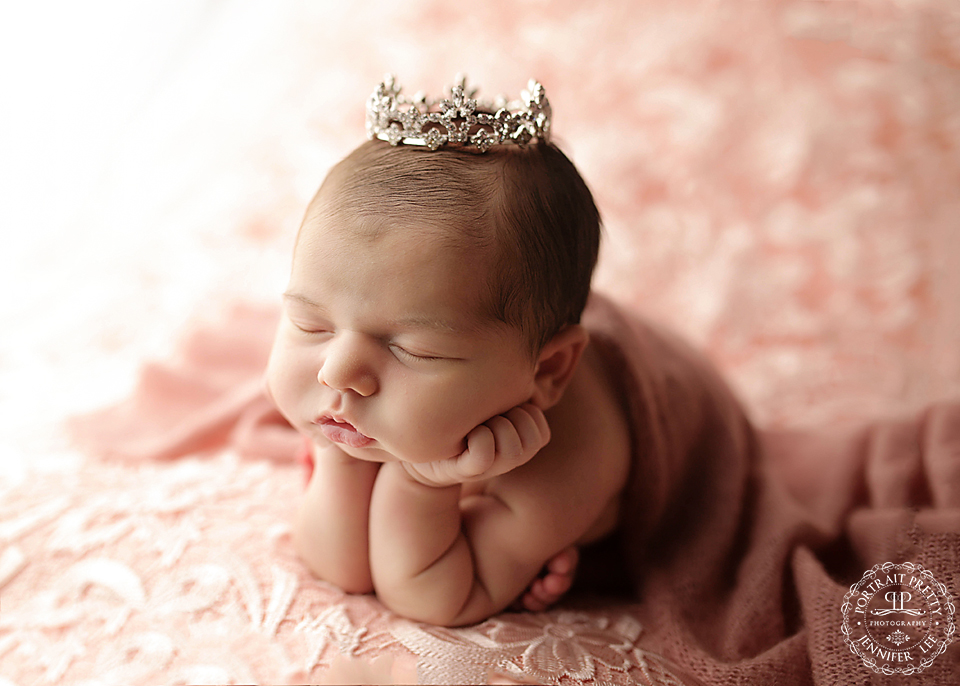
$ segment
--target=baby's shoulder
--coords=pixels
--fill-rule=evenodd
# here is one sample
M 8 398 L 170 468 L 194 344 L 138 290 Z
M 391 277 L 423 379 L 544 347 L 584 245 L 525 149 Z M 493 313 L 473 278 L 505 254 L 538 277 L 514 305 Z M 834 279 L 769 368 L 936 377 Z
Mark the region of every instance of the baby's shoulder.
M 632 450 L 627 414 L 597 352 L 588 347 L 561 401 L 545 413 L 551 429 L 551 440 L 534 458 L 521 467 L 496 479 L 490 494 L 500 493 L 517 503 L 527 503 L 525 510 L 546 513 L 560 526 L 566 526 L 570 535 L 567 545 L 592 532 L 615 511 L 629 474 Z

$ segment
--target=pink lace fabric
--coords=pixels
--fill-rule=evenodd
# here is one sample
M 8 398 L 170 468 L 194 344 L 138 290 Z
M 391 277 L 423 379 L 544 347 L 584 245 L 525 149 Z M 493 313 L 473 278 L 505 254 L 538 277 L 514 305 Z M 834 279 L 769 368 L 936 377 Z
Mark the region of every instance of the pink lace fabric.
M 224 453 L 210 459 L 185 459 L 166 464 L 76 466 L 8 493 L 0 504 L 1 582 L 7 585 L 0 610 L 0 657 L 4 674 L 16 675 L 17 683 L 297 683 L 308 682 L 486 683 L 493 678 L 541 683 L 684 684 L 666 661 L 637 644 L 644 630 L 625 607 L 501 615 L 472 628 L 446 629 L 409 622 L 393 616 L 370 596 L 350 596 L 308 575 L 291 550 L 288 522 L 301 487 L 299 469 L 246 460 Z
M 54 113 L 70 102 L 70 117 L 40 118 L 26 162 L 44 170 L 35 205 L 5 236 L 0 256 L 0 684 L 411 682 L 681 683 L 684 675 L 645 643 L 655 628 L 638 626 L 628 605 L 498 617 L 464 630 L 437 629 L 398 620 L 369 597 L 350 597 L 309 577 L 291 551 L 288 526 L 303 481 L 297 467 L 222 453 L 173 461 L 118 462 L 82 457 L 58 437 L 62 420 L 127 396 L 143 359 L 166 359 L 190 312 L 224 310 L 235 300 L 275 304 L 283 286 L 297 223 L 327 168 L 364 139 L 362 103 L 387 69 L 408 89 L 436 92 L 462 69 L 489 94 L 517 92 L 531 75 L 544 82 L 555 112 L 554 133 L 588 180 L 604 216 L 606 233 L 596 284 L 618 301 L 662 321 L 709 353 L 763 425 L 807 425 L 892 413 L 960 394 L 960 21 L 956 1 L 642 0 L 474 3 L 461 17 L 447 0 L 410 0 L 400 3 L 170 3 L 151 15 L 98 15 L 79 31 L 65 24 L 57 37 L 79 35 L 88 47 L 123 34 L 127 40 L 99 64 L 67 52 L 11 102 L 32 103 L 44 92 L 56 93 Z M 138 69 L 135 86 L 150 81 L 129 121 L 103 116 L 114 137 L 98 161 L 91 145 L 70 170 L 87 203 L 71 220 L 34 227 L 32 215 L 61 202 L 54 171 L 71 160 L 59 149 L 41 164 L 44 141 L 85 138 L 71 123 L 98 101 L 73 104 L 111 66 L 128 60 Z M 30 64 L 60 17 L 42 16 L 17 66 Z M 148 24 L 167 61 L 135 60 Z

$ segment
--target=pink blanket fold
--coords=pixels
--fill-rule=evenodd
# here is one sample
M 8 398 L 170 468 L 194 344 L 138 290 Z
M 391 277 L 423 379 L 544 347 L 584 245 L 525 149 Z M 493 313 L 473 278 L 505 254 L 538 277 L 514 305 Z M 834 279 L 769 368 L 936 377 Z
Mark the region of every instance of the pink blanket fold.
M 844 595 L 868 568 L 885 562 L 920 564 L 955 594 L 960 587 L 960 402 L 939 404 L 912 418 L 814 431 L 755 431 L 726 385 L 700 356 L 682 343 L 603 301 L 596 301 L 584 317 L 596 343 L 606 350 L 612 376 L 619 380 L 636 431 L 634 469 L 626 495 L 620 533 L 641 602 L 641 620 L 654 631 L 651 647 L 710 684 L 759 683 L 897 683 L 889 677 L 874 673 L 847 647 L 841 630 Z M 906 683 L 957 684 L 960 673 L 960 647 L 955 643 L 921 673 L 904 678 Z
M 622 392 L 635 432 L 634 468 L 625 495 L 619 535 L 639 599 L 645 646 L 680 664 L 705 683 L 897 683 L 868 669 L 847 647 L 841 629 L 844 594 L 873 564 L 910 561 L 926 568 L 956 596 L 960 583 L 960 403 L 935 405 L 917 417 L 822 431 L 757 432 L 724 382 L 698 354 L 679 341 L 595 296 L 583 317 Z M 229 446 L 245 454 L 285 461 L 296 459 L 301 441 L 263 394 L 262 375 L 276 318 L 275 310 L 237 307 L 224 323 L 201 329 L 185 341 L 175 366 L 147 366 L 133 399 L 73 423 L 75 435 L 94 454 L 139 459 L 162 459 Z M 956 642 L 918 677 L 907 677 L 904 683 L 958 683 L 960 652 Z
M 221 321 L 209 323 L 190 332 L 181 343 L 173 361 L 166 363 L 151 363 L 144 366 L 133 395 L 118 405 L 71 420 L 68 429 L 78 444 L 93 455 L 119 459 L 170 459 L 193 453 L 218 450 L 229 446 L 242 455 L 283 462 L 294 460 L 302 440 L 277 411 L 264 392 L 263 375 L 278 317 L 277 307 L 258 307 L 238 303 L 226 313 Z

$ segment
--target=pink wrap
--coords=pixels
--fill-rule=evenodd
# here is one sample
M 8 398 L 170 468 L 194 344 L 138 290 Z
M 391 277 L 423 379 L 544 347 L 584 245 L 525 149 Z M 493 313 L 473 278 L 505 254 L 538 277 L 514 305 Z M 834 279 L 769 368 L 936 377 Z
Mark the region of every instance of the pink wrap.
M 915 418 L 881 421 L 856 428 L 755 432 L 731 393 L 712 369 L 685 345 L 605 303 L 596 303 L 585 319 L 596 340 L 610 352 L 611 368 L 624 382 L 624 392 L 637 433 L 635 469 L 628 488 L 621 533 L 641 603 L 640 618 L 653 630 L 655 650 L 683 665 L 706 683 L 850 683 L 866 677 L 864 664 L 847 649 L 840 628 L 844 594 L 863 572 L 878 563 L 909 561 L 923 566 L 955 593 L 960 586 L 960 402 L 936 404 Z M 960 671 L 960 652 L 956 643 L 923 672 L 923 683 L 954 683 Z

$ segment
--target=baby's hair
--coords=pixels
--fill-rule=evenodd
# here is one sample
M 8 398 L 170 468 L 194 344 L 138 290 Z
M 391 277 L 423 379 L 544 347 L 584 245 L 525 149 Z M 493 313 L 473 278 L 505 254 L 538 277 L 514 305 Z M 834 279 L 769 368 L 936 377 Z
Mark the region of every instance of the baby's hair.
M 587 300 L 600 241 L 600 217 L 591 193 L 573 164 L 555 145 L 540 142 L 526 146 L 499 146 L 483 154 L 453 149 L 430 151 L 411 146 L 393 146 L 375 139 L 360 146 L 332 169 L 306 214 L 315 218 L 320 197 L 328 211 L 346 212 L 370 233 L 388 230 L 400 220 L 406 229 L 415 229 L 414 221 L 434 234 L 439 228 L 444 239 L 483 258 L 464 263 L 464 269 L 489 268 L 488 291 L 483 300 L 486 316 L 520 329 L 533 355 L 566 325 L 578 323 Z

